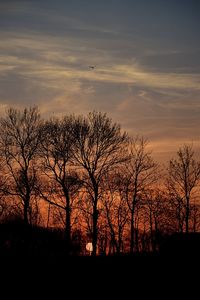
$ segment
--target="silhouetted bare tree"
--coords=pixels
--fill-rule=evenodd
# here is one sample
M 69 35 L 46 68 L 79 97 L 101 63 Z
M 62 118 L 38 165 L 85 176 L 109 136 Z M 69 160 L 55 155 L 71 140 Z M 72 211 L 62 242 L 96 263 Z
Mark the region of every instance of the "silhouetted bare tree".
M 74 157 L 78 165 L 83 168 L 83 175 L 85 186 L 90 196 L 92 208 L 92 216 L 93 232 L 92 236 L 93 248 L 93 255 L 96 255 L 96 251 L 98 232 L 98 226 L 99 208 L 98 208 L 101 191 L 101 184 L 103 176 L 126 158 L 124 154 L 124 150 L 125 142 L 127 142 L 127 135 L 121 132 L 120 126 L 112 121 L 106 114 L 95 112 L 91 112 L 87 118 L 81 117 L 77 118 L 76 125 L 74 129 L 74 134 L 77 151 L 74 152 Z
M 0 152 L 0 221 L 2 221 L 2 220 L 6 214 L 6 213 L 8 206 L 5 199 L 5 191 L 6 183 L 5 170 L 4 161 L 4 157 L 1 156 L 3 154 L 1 153 Z
M 37 176 L 36 157 L 41 135 L 41 119 L 37 107 L 33 107 L 31 108 L 26 108 L 23 110 L 19 110 L 12 108 L 8 110 L 5 117 L 1 118 L 0 123 L 0 147 L 1 153 L 4 157 L 6 166 L 6 182 L 7 186 L 5 189 L 5 193 L 18 197 L 23 205 L 24 224 L 28 224 L 30 220 L 31 206 L 31 199 L 34 195 L 35 191 L 35 187 L 37 180 Z
M 169 164 L 168 173 L 168 186 L 171 193 L 176 195 L 179 199 L 178 204 L 180 206 L 180 210 L 184 210 L 185 230 L 187 234 L 189 231 L 189 223 L 191 204 L 191 200 L 194 193 L 199 183 L 200 179 L 200 162 L 194 159 L 194 152 L 191 146 L 185 145 L 179 149 L 177 153 L 177 158 L 170 160 Z
M 190 211 L 190 216 L 191 214 L 190 220 L 191 218 L 191 223 L 192 231 L 195 232 L 199 232 L 200 228 L 200 204 L 198 203 L 193 203 L 195 204 L 191 204 Z
M 168 190 L 169 207 L 170 213 L 170 219 L 175 232 L 182 232 L 184 231 L 185 213 L 185 209 L 183 199 L 180 195 L 177 190 L 172 189 L 171 183 L 168 182 L 167 184 Z
M 137 137 L 131 141 L 129 148 L 130 159 L 125 166 L 124 171 L 124 191 L 126 199 L 130 214 L 130 253 L 133 253 L 134 249 L 135 233 L 136 226 L 135 225 L 138 212 L 136 213 L 138 205 L 139 207 L 139 202 L 142 201 L 142 194 L 154 183 L 157 178 L 156 168 L 156 164 L 153 160 L 150 153 L 146 150 L 147 144 L 147 140 L 142 137 Z
M 128 209 L 126 199 L 122 191 L 123 189 L 123 181 L 120 181 L 122 177 L 120 173 L 120 167 L 117 172 L 110 174 L 105 175 L 104 180 L 104 191 L 105 193 L 102 198 L 103 206 L 104 213 L 106 217 L 106 221 L 108 225 L 110 236 L 110 241 L 113 248 L 118 254 L 123 251 L 123 241 L 125 228 L 128 223 Z
M 150 236 L 151 247 L 149 248 L 153 250 L 153 251 L 158 250 L 160 235 L 166 233 L 168 233 L 169 229 L 169 224 L 167 223 L 171 222 L 171 216 L 168 212 L 169 208 L 169 202 L 167 196 L 167 195 L 164 190 L 156 187 L 152 187 L 154 188 L 152 189 L 147 190 L 143 198 L 143 202 L 144 206 L 143 207 L 145 211 L 144 215 L 147 217 L 148 221 L 148 225 Z
M 62 209 L 65 213 L 65 228 L 67 248 L 70 252 L 71 242 L 71 219 L 74 201 L 75 201 L 81 182 L 77 173 L 73 167 L 73 162 L 74 140 L 73 132 L 74 116 L 66 116 L 61 119 L 52 119 L 46 122 L 43 127 L 43 131 L 44 139 L 43 139 L 40 147 L 41 161 L 41 167 L 42 173 L 46 175 L 46 185 L 40 185 L 40 195 L 50 204 Z

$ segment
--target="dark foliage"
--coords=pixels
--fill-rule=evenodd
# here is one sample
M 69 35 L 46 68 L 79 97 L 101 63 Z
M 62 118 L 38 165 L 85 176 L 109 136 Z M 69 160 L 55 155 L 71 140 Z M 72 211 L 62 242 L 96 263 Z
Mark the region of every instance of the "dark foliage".
M 167 236 L 161 244 L 160 249 L 160 254 L 164 257 L 173 257 L 177 259 L 190 258 L 195 259 L 199 259 L 200 261 L 200 233 L 176 233 L 171 235 Z
M 43 256 L 50 257 L 60 255 L 64 255 L 66 251 L 66 247 L 64 235 L 62 231 L 56 230 L 46 229 L 41 227 L 28 225 L 24 224 L 23 220 L 12 220 L 12 221 L 0 224 L 0 253 L 1 255 L 21 257 L 32 256 Z

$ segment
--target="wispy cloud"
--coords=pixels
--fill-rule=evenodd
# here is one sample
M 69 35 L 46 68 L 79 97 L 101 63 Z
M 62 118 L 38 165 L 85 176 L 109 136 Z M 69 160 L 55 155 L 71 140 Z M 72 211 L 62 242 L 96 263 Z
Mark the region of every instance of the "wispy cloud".
M 78 45 L 72 45 L 72 41 L 67 39 L 62 41 L 57 38 L 51 38 L 40 36 L 35 38 L 34 34 L 32 37 L 7 38 L 2 46 L 5 54 L 1 54 L 0 58 L 1 70 L 5 72 L 11 70 L 15 69 L 15 73 L 24 76 L 45 81 L 48 87 L 48 79 L 52 86 L 52 80 L 58 81 L 79 79 L 77 80 L 88 80 L 94 82 L 101 82 L 132 85 L 161 89 L 200 90 L 200 76 L 197 74 L 184 74 L 151 72 L 140 66 L 137 60 L 131 61 L 129 65 L 121 64 L 114 60 L 110 57 L 108 65 L 108 55 L 103 56 L 97 51 L 93 51 L 93 55 L 91 55 L 91 50 L 86 48 L 79 48 Z M 96 63 L 97 67 L 92 71 L 87 68 L 91 61 Z M 26 56 L 22 56 L 24 51 L 28 51 Z M 13 54 L 13 46 L 17 50 Z
M 195 16 L 187 20 L 188 14 L 184 18 L 179 15 L 179 6 L 166 3 L 165 10 L 159 5 L 147 4 L 148 10 L 133 1 L 116 1 L 115 6 L 111 5 L 109 1 L 78 1 L 1 0 L 0 8 L 0 113 L 10 105 L 24 106 L 38 103 L 43 114 L 84 113 L 94 109 L 108 112 L 114 121 L 120 122 L 123 128 L 133 135 L 138 133 L 149 137 L 156 151 L 164 152 L 169 151 L 180 143 L 198 139 L 200 123 L 200 108 L 199 43 L 197 37 L 195 24 L 200 23 Z M 174 8 L 170 24 L 167 15 Z M 94 71 L 90 69 L 89 65 L 95 65 Z M 178 22 L 184 27 L 177 26 Z

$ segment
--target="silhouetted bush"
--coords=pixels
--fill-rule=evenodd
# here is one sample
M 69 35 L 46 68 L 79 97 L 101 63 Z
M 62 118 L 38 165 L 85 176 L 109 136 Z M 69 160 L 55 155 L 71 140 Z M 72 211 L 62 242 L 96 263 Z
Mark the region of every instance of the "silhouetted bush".
M 61 230 L 51 229 L 47 229 L 37 226 L 25 225 L 22 220 L 12 220 L 2 224 L 0 224 L 0 253 L 4 255 L 35 256 L 43 256 L 66 255 L 67 251 L 63 232 Z
M 166 257 L 168 256 L 175 257 L 180 257 L 178 258 L 187 257 L 196 258 L 200 256 L 200 233 L 175 233 L 165 238 L 160 247 L 160 254 Z

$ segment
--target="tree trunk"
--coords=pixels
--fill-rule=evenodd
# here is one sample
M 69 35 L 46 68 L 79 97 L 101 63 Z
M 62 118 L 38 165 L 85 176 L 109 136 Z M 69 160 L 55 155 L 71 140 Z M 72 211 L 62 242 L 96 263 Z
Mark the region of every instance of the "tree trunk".
M 190 210 L 189 205 L 189 197 L 186 197 L 186 217 L 185 221 L 186 225 L 186 233 L 190 232 L 189 231 L 189 215 L 190 211 L 188 210 Z
M 134 248 L 134 210 L 132 210 L 131 213 L 131 230 L 130 237 L 131 235 L 130 244 L 130 252 L 132 255 Z
M 150 230 L 151 244 L 151 250 L 155 251 L 153 250 L 155 250 L 154 247 L 154 242 L 153 229 L 153 225 L 152 214 L 152 210 L 150 207 L 150 215 L 149 216 L 150 220 L 149 218 L 150 222 Z
M 96 256 L 97 252 L 97 244 L 98 232 L 97 228 L 98 216 L 97 203 L 95 203 L 93 207 L 93 234 L 92 238 L 93 250 L 92 255 L 95 256 Z
M 48 230 L 49 226 L 50 216 L 50 212 L 51 206 L 50 208 L 50 204 L 49 202 L 48 208 L 47 219 L 47 223 L 46 227 Z
M 68 193 L 66 193 L 66 216 L 65 233 L 66 239 L 67 253 L 70 254 L 71 248 L 71 215 L 70 202 L 70 198 Z
M 28 215 L 29 203 L 29 199 L 26 199 L 24 202 L 24 212 L 23 210 L 24 216 L 24 224 L 27 225 L 29 224 Z
M 121 247 L 122 243 L 122 234 L 120 229 L 119 228 L 118 235 L 118 247 L 117 251 L 118 249 L 118 254 L 120 254 L 120 253 L 122 249 L 121 250 L 122 246 Z
M 182 234 L 183 230 L 182 218 L 181 211 L 181 204 L 179 200 L 178 205 L 178 232 L 181 232 Z

